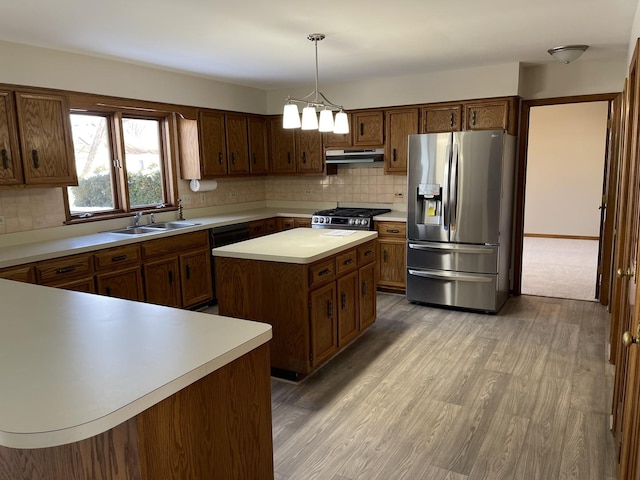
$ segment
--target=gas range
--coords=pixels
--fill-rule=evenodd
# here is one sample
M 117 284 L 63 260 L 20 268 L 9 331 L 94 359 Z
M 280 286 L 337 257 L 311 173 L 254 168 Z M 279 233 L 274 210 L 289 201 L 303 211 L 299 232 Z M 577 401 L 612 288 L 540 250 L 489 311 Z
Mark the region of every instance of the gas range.
M 336 229 L 355 230 L 373 230 L 373 225 L 372 217 L 390 212 L 390 209 L 356 208 L 350 208 L 340 207 L 338 208 L 319 211 L 314 213 L 312 217 L 312 228 Z

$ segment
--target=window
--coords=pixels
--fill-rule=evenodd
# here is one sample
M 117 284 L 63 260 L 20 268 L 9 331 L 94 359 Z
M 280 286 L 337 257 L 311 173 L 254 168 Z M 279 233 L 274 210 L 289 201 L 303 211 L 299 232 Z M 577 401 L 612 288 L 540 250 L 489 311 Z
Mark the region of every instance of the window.
M 173 203 L 167 145 L 168 118 L 142 115 L 130 115 L 116 111 L 112 112 L 93 112 L 71 113 L 72 132 L 79 186 L 67 188 L 68 220 L 99 216 L 113 216 L 139 210 L 164 207 Z

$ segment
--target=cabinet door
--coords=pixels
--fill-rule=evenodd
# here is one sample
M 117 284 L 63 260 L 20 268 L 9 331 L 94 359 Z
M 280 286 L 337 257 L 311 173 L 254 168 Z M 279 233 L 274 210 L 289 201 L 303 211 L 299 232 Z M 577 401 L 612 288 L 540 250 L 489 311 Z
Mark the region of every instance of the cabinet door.
M 385 173 L 406 174 L 407 170 L 408 146 L 408 135 L 414 134 L 418 133 L 418 109 L 391 111 L 386 113 L 386 124 L 387 128 L 385 160 Z
M 144 264 L 144 280 L 146 301 L 150 303 L 176 307 L 181 307 L 180 302 L 179 269 L 177 257 L 171 257 Z
M 494 103 L 465 104 L 465 118 L 467 130 L 501 130 L 507 128 L 508 112 L 508 101 L 502 101 Z
M 142 276 L 140 266 L 134 266 L 124 269 L 118 270 L 114 272 L 101 273 L 96 275 L 96 289 L 98 294 L 104 295 L 112 297 L 137 301 L 144 301 L 144 293 L 142 283 Z
M 47 284 L 47 286 L 57 288 L 74 291 L 80 292 L 91 293 L 96 293 L 94 278 L 93 276 L 78 279 L 66 281 L 54 282 Z
M 23 282 L 28 283 L 35 283 L 35 272 L 33 266 L 27 265 L 22 265 L 24 266 L 11 267 L 0 270 L 0 278 Z
M 211 112 L 200 112 L 199 117 L 201 159 L 202 165 L 202 178 L 209 178 L 223 176 L 227 175 L 227 162 L 224 115 Z
M 225 115 L 228 167 L 228 171 L 230 175 L 249 174 L 249 155 L 248 144 L 247 121 L 246 117 L 241 115 Z
M 337 311 L 335 298 L 336 292 L 335 282 L 333 282 L 310 293 L 310 322 L 312 367 L 318 366 L 329 358 L 338 350 L 337 331 Z
M 249 222 L 249 234 L 250 238 L 255 238 L 266 235 L 266 224 L 265 220 L 258 220 Z
M 352 119 L 352 115 L 349 113 L 347 113 L 350 130 L 348 134 L 336 134 L 329 132 L 323 133 L 323 143 L 324 147 L 329 148 L 347 148 L 353 146 L 352 138 L 353 126 Z
M 248 117 L 248 127 L 249 155 L 250 167 L 251 174 L 264 174 L 268 173 L 267 133 L 266 120 L 256 117 Z
M 279 116 L 270 120 L 271 146 L 271 173 L 296 173 L 295 150 L 295 130 L 282 128 L 282 120 Z
M 15 117 L 15 105 L 13 99 L 13 93 L 9 91 L 0 91 L 0 185 L 14 185 L 23 183 L 21 162 L 18 144 L 17 127 Z
M 309 218 L 295 218 L 294 221 L 294 228 L 311 228 L 311 219 Z
M 400 290 L 404 289 L 406 284 L 406 261 L 405 257 L 406 245 L 405 241 L 389 240 L 379 240 L 379 257 L 378 261 L 379 267 L 379 278 L 378 285 Z
M 376 318 L 376 298 L 375 263 L 371 263 L 359 269 L 359 304 L 360 330 L 363 330 L 373 323 Z
M 373 112 L 362 112 L 353 114 L 354 121 L 353 130 L 353 144 L 358 146 L 361 145 L 384 145 L 384 117 L 382 111 L 375 111 Z
M 182 306 L 186 308 L 196 305 L 204 303 L 212 299 L 212 284 L 211 255 L 209 249 L 205 249 L 181 254 L 179 257 L 181 269 L 181 276 Z
M 459 105 L 451 106 L 427 107 L 422 109 L 422 117 L 423 121 L 422 128 L 422 133 L 437 133 L 457 131 L 461 131 L 462 106 Z
M 24 92 L 16 92 L 16 99 L 18 126 L 21 148 L 23 155 L 23 171 L 25 184 L 60 186 L 78 184 L 76 172 L 69 113 L 66 97 L 58 95 L 36 94 Z
M 279 231 L 279 228 L 278 219 L 274 217 L 275 218 L 266 219 L 265 222 L 265 233 L 268 234 L 275 233 Z
M 278 219 L 279 227 L 279 231 L 282 231 L 291 229 L 296 228 L 295 225 L 295 221 L 293 218 L 289 218 L 279 217 Z
M 302 173 L 323 173 L 323 162 L 322 139 L 321 134 L 316 130 L 310 131 L 296 130 L 296 142 L 295 149 L 297 157 L 297 172 Z
M 342 347 L 358 336 L 360 330 L 359 313 L 358 278 L 358 272 L 354 271 L 341 277 L 337 281 L 338 322 L 338 348 Z

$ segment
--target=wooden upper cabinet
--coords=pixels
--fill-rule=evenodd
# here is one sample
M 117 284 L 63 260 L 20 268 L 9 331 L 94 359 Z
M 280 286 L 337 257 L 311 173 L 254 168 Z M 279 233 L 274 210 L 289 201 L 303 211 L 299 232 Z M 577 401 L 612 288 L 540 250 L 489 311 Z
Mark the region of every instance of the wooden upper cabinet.
M 59 95 L 16 91 L 15 96 L 19 139 L 22 155 L 22 165 L 25 184 L 30 185 L 55 186 L 78 185 L 71 131 L 69 109 L 66 97 Z
M 267 128 L 265 119 L 258 117 L 250 117 L 247 119 L 248 129 L 249 155 L 250 169 L 251 174 L 265 174 L 269 172 L 268 163 L 267 134 Z
M 15 113 L 15 104 L 13 98 L 13 93 L 9 91 L 0 91 L 0 185 L 14 185 L 23 183 L 21 161 L 19 152 L 17 128 Z
M 296 148 L 296 156 L 297 163 L 296 168 L 299 173 L 323 173 L 323 161 L 322 138 L 321 133 L 316 130 L 295 130 Z
M 460 131 L 462 127 L 462 105 L 453 105 L 451 106 L 444 106 L 424 107 L 422 110 L 422 133 L 436 133 Z
M 513 135 L 517 135 L 517 101 L 515 97 L 490 100 L 480 100 L 476 102 L 466 102 L 464 105 L 464 121 L 463 128 L 466 130 L 506 130 Z
M 202 178 L 207 178 L 223 176 L 227 175 L 227 154 L 225 130 L 225 117 L 223 114 L 211 112 L 200 112 L 199 117 L 199 133 Z
M 348 148 L 353 146 L 353 124 L 352 115 L 349 113 L 347 113 L 350 130 L 348 134 L 337 134 L 329 132 L 327 133 L 323 133 L 323 145 L 328 148 Z
M 368 111 L 366 112 L 357 112 L 352 115 L 353 123 L 351 126 L 354 146 L 370 146 L 377 145 L 379 146 L 384 144 L 384 111 Z
M 249 163 L 248 133 L 247 130 L 247 120 L 246 116 L 240 115 L 233 115 L 229 114 L 225 116 L 228 169 L 229 175 L 250 174 Z
M 385 153 L 385 173 L 400 174 L 406 174 L 407 170 L 408 150 L 408 135 L 414 134 L 418 134 L 418 108 L 414 108 L 403 110 L 392 110 L 386 112 L 386 128 L 387 132 L 386 136 Z
M 271 173 L 296 173 L 295 152 L 295 134 L 293 129 L 284 129 L 282 126 L 282 117 L 274 117 L 270 119 L 271 147 Z

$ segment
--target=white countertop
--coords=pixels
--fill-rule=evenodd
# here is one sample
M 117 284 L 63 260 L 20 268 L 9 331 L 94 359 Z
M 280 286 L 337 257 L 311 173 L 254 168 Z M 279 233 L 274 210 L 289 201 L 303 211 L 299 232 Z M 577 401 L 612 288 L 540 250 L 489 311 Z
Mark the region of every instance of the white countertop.
M 377 237 L 377 232 L 373 231 L 297 228 L 225 246 L 212 249 L 213 256 L 302 264 L 308 264 L 355 246 L 365 243 Z
M 75 442 L 104 432 L 127 420 L 192 383 L 270 340 L 272 335 L 270 325 L 225 317 L 4 280 L 0 280 L 0 333 L 0 445 L 15 448 L 39 448 Z

